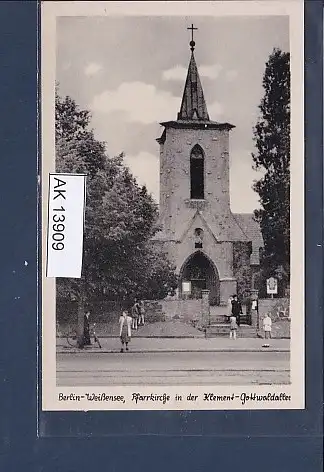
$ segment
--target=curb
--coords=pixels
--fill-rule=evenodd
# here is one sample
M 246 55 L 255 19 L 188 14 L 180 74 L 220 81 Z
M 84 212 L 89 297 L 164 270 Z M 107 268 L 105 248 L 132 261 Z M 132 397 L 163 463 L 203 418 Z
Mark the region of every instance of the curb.
M 215 337 L 211 336 L 206 337 L 203 333 L 201 336 L 193 335 L 182 336 L 162 335 L 159 336 L 157 335 L 146 336 L 142 335 L 132 335 L 132 339 L 215 339 Z M 118 339 L 119 341 L 119 336 L 113 335 L 98 335 L 99 340 L 100 339 Z M 257 336 L 247 336 L 245 337 L 238 338 L 241 339 L 265 339 Z M 289 337 L 271 338 L 274 340 L 279 340 L 281 339 L 288 340 L 292 339 Z M 57 339 L 66 339 L 66 336 L 57 336 Z M 227 337 L 225 336 L 220 336 L 220 338 Z
M 279 349 L 266 348 L 262 349 L 258 348 L 240 349 L 226 348 L 221 349 L 198 349 L 194 350 L 186 349 L 157 350 L 130 350 L 127 354 L 138 353 L 144 353 L 148 354 L 153 353 L 206 353 L 229 352 L 245 353 L 248 352 L 290 352 L 290 350 L 285 348 Z M 111 354 L 121 354 L 120 350 L 105 350 L 97 348 L 98 349 L 82 349 L 66 348 L 66 350 L 61 349 L 56 351 L 56 354 L 81 354 L 85 353 L 100 354 L 108 353 Z
M 203 334 L 199 336 L 195 335 L 178 336 L 168 335 L 149 335 L 151 336 L 145 335 L 133 335 L 132 333 L 132 339 L 205 339 L 205 335 Z M 118 339 L 119 341 L 119 336 L 113 335 L 98 335 L 99 340 L 100 339 Z M 66 339 L 66 336 L 58 336 L 57 339 Z

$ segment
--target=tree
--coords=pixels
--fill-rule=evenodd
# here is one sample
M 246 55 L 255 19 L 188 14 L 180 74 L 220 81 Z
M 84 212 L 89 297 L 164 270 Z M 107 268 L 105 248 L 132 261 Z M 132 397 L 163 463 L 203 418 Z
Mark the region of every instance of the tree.
M 85 171 L 91 175 L 94 175 L 99 170 L 104 168 L 106 159 L 105 152 L 105 143 L 99 141 L 95 139 L 93 130 L 89 128 L 91 120 L 91 115 L 89 111 L 81 109 L 71 97 L 67 96 L 63 99 L 59 96 L 57 87 L 56 89 L 55 100 L 55 128 L 56 146 L 65 148 L 66 152 L 62 149 L 63 153 L 61 157 L 64 155 L 74 167 L 77 171 L 81 172 Z M 61 165 L 68 169 L 68 163 L 61 159 Z M 84 170 L 79 170 L 81 165 Z
M 83 266 L 81 279 L 58 279 L 57 288 L 59 298 L 67 300 L 76 299 L 79 304 L 80 321 L 86 303 L 90 305 L 94 299 L 102 296 L 110 300 L 122 300 L 127 303 L 136 296 L 146 298 L 163 298 L 176 287 L 176 280 L 174 269 L 163 254 L 156 253 L 149 240 L 159 229 L 156 224 L 158 213 L 157 205 L 144 187 L 139 186 L 127 167 L 123 166 L 123 155 L 111 158 L 106 155 L 105 143 L 96 140 L 90 125 L 91 117 L 89 112 L 81 109 L 70 97 L 61 98 L 57 92 L 56 97 L 56 169 L 60 172 L 88 173 L 85 222 Z
M 290 60 L 289 53 L 283 52 L 279 49 L 274 49 L 266 64 L 263 80 L 264 96 L 259 107 L 261 114 L 254 129 L 254 140 L 256 151 L 252 156 L 256 169 L 265 171 L 263 177 L 258 181 L 254 183 L 254 189 L 260 196 L 261 209 L 254 212 L 255 218 L 259 222 L 264 241 L 264 251 L 262 261 L 262 266 L 265 276 L 274 275 L 278 269 L 285 279 L 289 278 L 290 254 Z

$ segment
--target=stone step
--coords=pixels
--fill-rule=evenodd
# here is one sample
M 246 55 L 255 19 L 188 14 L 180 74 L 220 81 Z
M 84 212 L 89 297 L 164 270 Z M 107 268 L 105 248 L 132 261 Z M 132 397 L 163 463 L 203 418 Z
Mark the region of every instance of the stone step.
M 206 328 L 205 335 L 206 333 L 206 337 L 216 337 L 229 336 L 230 331 L 230 327 L 229 324 L 225 324 L 220 323 L 216 324 L 212 324 Z M 257 337 L 257 333 L 256 328 L 246 325 L 243 324 L 238 328 L 237 332 L 237 336 L 245 338 L 246 337 Z
M 210 318 L 211 324 L 223 323 L 227 323 L 227 320 L 229 318 L 225 315 L 211 315 Z
M 224 315 L 211 315 L 210 318 L 211 324 L 215 324 L 228 323 L 228 315 Z M 243 324 L 247 324 L 248 319 L 247 315 L 241 315 L 240 320 L 242 325 Z

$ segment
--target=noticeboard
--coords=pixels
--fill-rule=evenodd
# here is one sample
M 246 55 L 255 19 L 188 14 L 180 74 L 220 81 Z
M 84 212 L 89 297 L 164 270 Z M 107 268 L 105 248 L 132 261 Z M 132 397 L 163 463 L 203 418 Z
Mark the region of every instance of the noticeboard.
M 267 294 L 277 294 L 278 292 L 278 282 L 276 278 L 272 277 L 268 279 L 267 279 L 266 283 L 267 289 Z
M 182 284 L 182 289 L 183 293 L 190 294 L 191 292 L 191 282 L 189 281 L 183 281 Z

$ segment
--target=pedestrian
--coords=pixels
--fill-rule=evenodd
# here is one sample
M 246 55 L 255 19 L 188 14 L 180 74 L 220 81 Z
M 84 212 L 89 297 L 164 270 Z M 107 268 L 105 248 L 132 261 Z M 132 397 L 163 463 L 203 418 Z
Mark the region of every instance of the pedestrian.
M 140 325 L 144 326 L 145 322 L 145 307 L 144 302 L 142 299 L 139 303 L 139 325 Z
M 132 319 L 128 314 L 128 310 L 124 310 L 121 315 L 119 320 L 120 330 L 119 337 L 120 335 L 121 345 L 121 351 L 119 352 L 124 352 L 124 344 L 127 352 L 128 350 L 128 345 L 131 340 L 131 331 Z
M 139 306 L 137 302 L 137 299 L 135 299 L 134 303 L 131 310 L 132 320 L 132 329 L 137 330 L 138 328 L 139 309 Z
M 233 314 L 236 318 L 237 324 L 239 328 L 240 326 L 240 317 L 242 313 L 243 315 L 242 306 L 240 302 L 237 297 L 237 295 L 233 295 L 232 306 L 232 316 Z
M 84 346 L 89 345 L 91 345 L 90 332 L 90 323 L 89 321 L 90 313 L 91 312 L 87 311 L 84 316 L 84 320 L 83 339 L 83 344 Z
M 264 335 L 265 339 L 270 339 L 271 337 L 272 321 L 270 315 L 269 317 L 269 313 L 267 313 L 265 317 L 263 319 L 263 325 Z
M 235 340 L 237 336 L 237 324 L 236 317 L 233 315 L 231 315 L 230 320 L 230 339 L 234 338 L 233 339 Z

